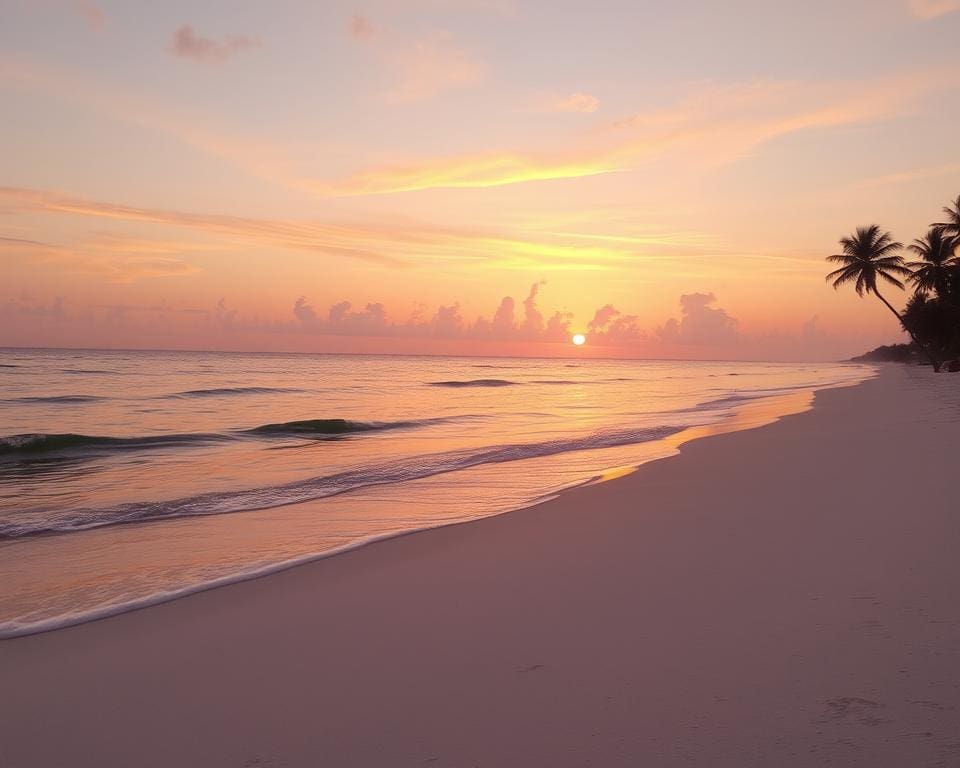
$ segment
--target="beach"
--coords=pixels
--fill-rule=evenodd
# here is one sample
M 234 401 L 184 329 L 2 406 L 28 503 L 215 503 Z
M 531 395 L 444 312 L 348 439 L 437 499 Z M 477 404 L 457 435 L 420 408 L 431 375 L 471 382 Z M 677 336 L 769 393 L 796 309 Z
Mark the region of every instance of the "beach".
M 66 629 L 0 641 L 0 763 L 7 768 L 144 766 L 738 766 L 950 766 L 960 761 L 960 517 L 953 480 L 960 429 L 960 395 L 955 377 L 893 365 L 859 385 L 818 391 L 812 409 L 759 428 L 706 437 L 682 444 L 679 455 L 653 461 L 622 477 L 571 490 L 529 509 L 394 538 L 282 572 Z

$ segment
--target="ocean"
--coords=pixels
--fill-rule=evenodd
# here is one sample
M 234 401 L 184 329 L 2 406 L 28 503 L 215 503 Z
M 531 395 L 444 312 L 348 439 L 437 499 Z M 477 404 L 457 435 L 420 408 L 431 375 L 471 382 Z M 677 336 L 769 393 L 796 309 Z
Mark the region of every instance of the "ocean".
M 854 384 L 872 375 L 872 367 L 852 364 L 808 364 L 370 356 L 7 349 L 0 354 L 0 634 L 10 636 L 71 624 L 169 599 L 201 589 L 259 575 L 392 536 L 516 510 L 553 497 L 566 488 L 615 476 L 646 462 L 674 454 L 680 442 L 700 434 L 749 427 L 807 408 L 816 389 Z

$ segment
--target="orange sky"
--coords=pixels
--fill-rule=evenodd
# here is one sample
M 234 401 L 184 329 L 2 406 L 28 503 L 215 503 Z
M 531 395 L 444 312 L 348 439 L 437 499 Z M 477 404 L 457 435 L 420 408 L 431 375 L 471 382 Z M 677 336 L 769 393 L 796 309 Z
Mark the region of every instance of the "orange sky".
M 851 0 L 797 4 L 755 0 L 591 3 L 494 0 L 398 0 L 362 4 L 289 0 L 240 8 L 231 3 L 0 0 L 0 89 L 9 118 L 0 123 L 0 345 L 30 345 L 482 354 L 571 354 L 570 333 L 585 332 L 589 343 L 577 354 L 699 358 L 836 359 L 901 336 L 883 305 L 826 287 L 824 258 L 855 225 L 878 222 L 906 242 L 918 236 L 960 190 L 956 134 L 960 109 L 960 3 L 947 0 Z

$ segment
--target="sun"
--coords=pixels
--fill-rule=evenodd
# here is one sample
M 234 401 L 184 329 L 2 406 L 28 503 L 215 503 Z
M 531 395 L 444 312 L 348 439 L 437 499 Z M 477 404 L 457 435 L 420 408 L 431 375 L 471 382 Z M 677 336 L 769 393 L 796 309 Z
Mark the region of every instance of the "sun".
M 572 336 L 572 341 L 575 346 L 581 346 L 585 344 L 586 340 L 585 335 L 577 333 Z

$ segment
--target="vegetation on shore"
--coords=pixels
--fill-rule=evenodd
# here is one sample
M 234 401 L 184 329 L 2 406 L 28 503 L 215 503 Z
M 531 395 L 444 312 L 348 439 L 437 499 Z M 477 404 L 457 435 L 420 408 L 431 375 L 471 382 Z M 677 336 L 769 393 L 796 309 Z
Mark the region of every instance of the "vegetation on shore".
M 836 288 L 850 284 L 860 296 L 873 294 L 897 317 L 913 344 L 882 347 L 857 359 L 896 359 L 905 361 L 911 359 L 910 351 L 917 349 L 938 372 L 944 360 L 960 357 L 960 194 L 957 199 L 942 209 L 947 220 L 931 224 L 927 233 L 906 247 L 877 225 L 858 227 L 854 233 L 840 240 L 841 252 L 827 257 L 827 261 L 840 266 L 825 277 Z M 913 292 L 903 312 L 898 312 L 879 290 L 881 283 L 903 291 L 909 283 Z M 901 254 L 906 249 L 916 258 L 907 262 Z
M 861 355 L 856 356 L 850 359 L 851 362 L 892 362 L 907 363 L 918 362 L 918 355 L 916 347 L 912 344 L 900 344 L 882 345 Z

